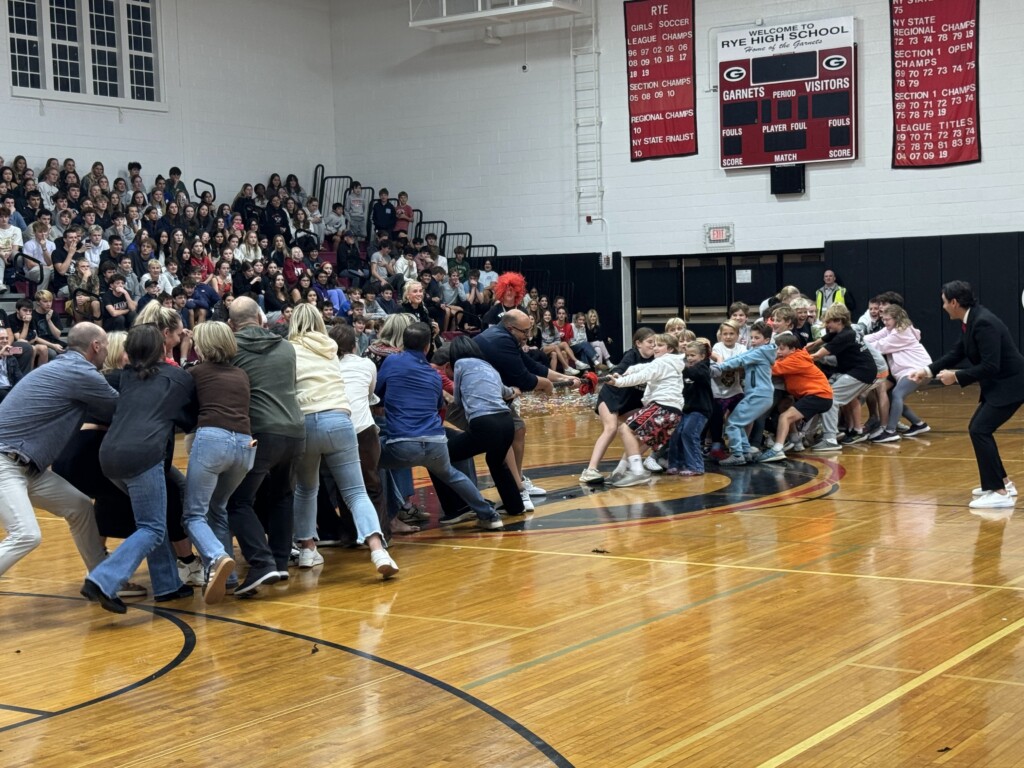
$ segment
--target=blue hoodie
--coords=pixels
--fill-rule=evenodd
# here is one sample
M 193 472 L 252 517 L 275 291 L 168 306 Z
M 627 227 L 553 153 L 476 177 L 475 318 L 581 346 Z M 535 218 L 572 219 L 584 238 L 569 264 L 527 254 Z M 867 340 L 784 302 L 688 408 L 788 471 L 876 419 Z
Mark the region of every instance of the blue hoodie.
M 769 342 L 759 347 L 753 348 L 742 354 L 715 365 L 723 371 L 731 370 L 741 367 L 745 370 L 744 387 L 744 398 L 766 397 L 770 399 L 774 396 L 771 370 L 776 360 L 777 348 L 774 343 Z

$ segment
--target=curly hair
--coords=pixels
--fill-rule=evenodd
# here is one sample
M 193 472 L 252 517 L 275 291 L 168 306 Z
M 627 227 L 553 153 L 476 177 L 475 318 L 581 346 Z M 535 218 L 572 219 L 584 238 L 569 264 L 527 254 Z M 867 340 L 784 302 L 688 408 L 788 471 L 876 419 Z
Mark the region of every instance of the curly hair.
M 515 303 L 518 307 L 526 294 L 526 282 L 524 276 L 518 272 L 503 272 L 498 278 L 494 285 L 494 295 L 499 302 L 504 298 L 506 292 L 511 289 L 515 298 Z

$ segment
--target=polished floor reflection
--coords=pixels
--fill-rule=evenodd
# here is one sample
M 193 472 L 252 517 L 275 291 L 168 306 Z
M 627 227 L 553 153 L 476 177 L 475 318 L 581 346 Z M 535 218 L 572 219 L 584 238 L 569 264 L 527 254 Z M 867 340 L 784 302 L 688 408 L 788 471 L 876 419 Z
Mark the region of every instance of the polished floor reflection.
M 530 419 L 529 476 L 549 492 L 528 519 L 511 518 L 504 534 L 430 528 L 393 545 L 402 572 L 392 583 L 378 581 L 363 550 L 324 549 L 326 563 L 248 601 L 137 603 L 124 617 L 107 614 L 77 598 L 82 568 L 63 521 L 41 514 L 44 545 L 0 581 L 0 765 L 12 766 L 547 766 L 963 766 L 1024 766 L 1024 527 L 1009 514 L 972 515 L 966 507 L 978 478 L 966 430 L 976 393 L 928 389 L 912 405 L 934 428 L 927 435 L 893 444 L 852 446 L 836 457 L 801 454 L 782 464 L 710 472 L 701 478 L 660 477 L 645 487 L 588 489 L 575 482 L 598 432 L 595 419 L 570 399 L 548 403 L 546 415 Z M 1020 415 L 998 435 L 1005 465 L 1024 480 Z

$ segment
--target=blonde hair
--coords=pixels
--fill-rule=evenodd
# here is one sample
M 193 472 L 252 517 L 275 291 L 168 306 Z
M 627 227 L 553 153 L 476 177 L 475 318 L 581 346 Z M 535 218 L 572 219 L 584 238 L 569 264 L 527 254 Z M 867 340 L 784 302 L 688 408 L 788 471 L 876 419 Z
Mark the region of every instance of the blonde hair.
M 669 333 L 663 333 L 659 334 L 655 334 L 655 344 L 663 344 L 668 347 L 669 347 L 670 351 L 674 353 L 678 351 L 679 345 L 679 340 L 673 335 Z
M 840 321 L 844 327 L 851 325 L 851 316 L 849 310 L 845 305 L 839 304 L 832 304 L 825 312 L 822 318 L 823 321 L 836 320 Z
M 665 332 L 667 333 L 673 330 L 680 329 L 684 331 L 686 330 L 686 322 L 680 317 L 672 317 L 665 324 Z
M 43 289 L 39 289 L 34 295 L 34 301 L 52 301 L 54 297 L 50 291 Z
M 378 340 L 382 343 L 394 347 L 403 348 L 403 334 L 407 327 L 418 320 L 412 315 L 407 313 L 391 314 L 387 317 L 379 331 L 378 336 Z
M 303 303 L 295 306 L 292 312 L 289 328 L 289 340 L 293 340 L 312 332 L 326 333 L 326 326 L 323 320 L 322 314 L 314 304 Z
M 150 301 L 136 317 L 133 326 L 148 324 L 154 325 L 162 332 L 172 330 L 182 326 L 182 319 L 177 310 L 162 306 L 158 301 Z
M 226 323 L 219 321 L 208 321 L 197 325 L 193 333 L 194 344 L 197 354 L 201 359 L 213 363 L 229 363 L 237 353 L 237 342 L 230 328 Z
M 912 323 L 907 313 L 904 308 L 897 304 L 890 304 L 881 311 L 882 317 L 890 317 L 894 319 L 897 330 L 903 330 L 912 327 Z
M 687 343 L 692 342 L 696 340 L 696 334 L 691 330 L 687 329 L 683 331 L 682 337 L 682 341 Z
M 108 347 L 107 357 L 101 370 L 102 374 L 109 373 L 120 369 L 120 365 L 124 356 L 124 349 L 127 333 L 123 331 L 111 331 L 107 333 Z
M 711 356 L 711 345 L 708 339 L 702 337 L 686 344 L 684 348 L 686 352 L 690 352 L 700 354 L 705 359 Z

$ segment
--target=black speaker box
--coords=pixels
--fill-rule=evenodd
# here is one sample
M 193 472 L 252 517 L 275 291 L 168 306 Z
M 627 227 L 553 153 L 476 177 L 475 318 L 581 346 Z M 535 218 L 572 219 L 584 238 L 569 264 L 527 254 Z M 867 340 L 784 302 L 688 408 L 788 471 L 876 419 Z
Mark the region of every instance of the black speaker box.
M 805 190 L 805 165 L 801 164 L 771 167 L 771 195 L 796 194 L 803 194 Z

